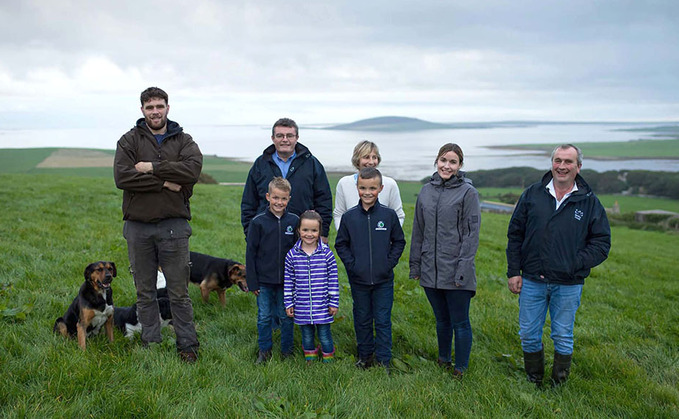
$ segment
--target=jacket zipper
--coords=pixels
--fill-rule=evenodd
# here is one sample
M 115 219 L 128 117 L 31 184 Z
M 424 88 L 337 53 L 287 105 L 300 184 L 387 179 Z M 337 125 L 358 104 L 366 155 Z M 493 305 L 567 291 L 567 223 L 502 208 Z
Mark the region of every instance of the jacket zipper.
M 372 243 L 371 228 L 371 220 L 370 213 L 367 214 L 368 227 L 369 251 L 370 274 L 370 278 L 371 286 L 375 284 L 374 280 L 373 267 Z
M 307 257 L 307 263 L 308 285 L 309 294 L 310 312 L 310 318 L 311 324 L 314 324 L 313 317 L 313 310 L 314 312 L 312 295 L 311 282 L 311 268 L 310 263 L 311 259 L 311 255 L 306 255 Z
M 279 259 L 280 261 L 281 249 L 281 243 L 282 239 L 281 234 L 281 219 L 277 217 L 278 229 L 278 250 L 276 256 L 278 261 Z M 278 281 L 280 281 L 281 275 L 281 265 L 282 264 L 278 263 Z
M 441 186 L 439 193 L 435 210 L 435 221 L 434 226 L 435 230 L 434 239 L 434 258 L 435 280 L 435 284 L 434 288 L 438 290 L 438 268 L 437 264 L 438 258 L 438 220 L 440 200 L 444 190 Z

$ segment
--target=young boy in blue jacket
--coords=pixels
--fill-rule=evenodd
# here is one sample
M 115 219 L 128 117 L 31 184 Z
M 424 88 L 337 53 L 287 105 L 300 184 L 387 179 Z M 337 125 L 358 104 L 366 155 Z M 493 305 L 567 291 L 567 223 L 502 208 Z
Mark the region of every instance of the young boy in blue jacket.
M 403 231 L 395 211 L 379 203 L 378 196 L 383 189 L 382 176 L 379 170 L 373 167 L 366 167 L 359 172 L 357 187 L 360 200 L 358 205 L 348 210 L 342 217 L 335 244 L 336 251 L 344 265 L 349 279 L 353 301 L 353 312 L 358 356 L 357 367 L 368 368 L 376 360 L 379 365 L 389 368 L 392 355 L 391 311 L 393 304 L 394 276 L 393 269 L 397 264 L 406 244 Z
M 281 177 L 275 177 L 269 183 L 266 198 L 269 204 L 268 208 L 253 218 L 248 229 L 246 253 L 246 275 L 248 287 L 257 297 L 258 315 L 257 321 L 259 350 L 256 364 L 266 363 L 272 356 L 272 327 L 274 323 L 280 324 L 281 334 L 281 349 L 282 359 L 293 354 L 293 319 L 286 315 L 283 299 L 284 267 L 285 256 L 295 243 L 295 229 L 300 218 L 286 210 L 290 198 L 291 186 L 288 180 Z

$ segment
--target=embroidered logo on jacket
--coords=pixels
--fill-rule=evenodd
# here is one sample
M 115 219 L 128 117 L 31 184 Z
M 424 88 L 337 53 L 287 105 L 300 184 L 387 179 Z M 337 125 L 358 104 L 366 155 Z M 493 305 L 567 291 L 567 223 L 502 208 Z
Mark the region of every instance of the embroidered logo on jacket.
M 574 214 L 574 218 L 579 221 L 581 220 L 584 215 L 584 213 L 583 211 L 579 209 L 575 209 Z
M 287 235 L 293 235 L 294 233 L 294 228 L 290 225 L 288 225 L 284 234 Z
M 385 227 L 385 223 L 382 221 L 378 221 L 377 225 L 375 229 L 377 231 L 385 231 L 388 229 Z

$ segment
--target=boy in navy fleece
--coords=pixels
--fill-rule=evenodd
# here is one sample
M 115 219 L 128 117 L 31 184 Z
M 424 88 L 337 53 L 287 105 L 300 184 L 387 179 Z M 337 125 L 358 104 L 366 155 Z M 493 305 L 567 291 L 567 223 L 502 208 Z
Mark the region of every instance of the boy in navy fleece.
M 299 219 L 297 215 L 287 212 L 286 208 L 290 199 L 291 185 L 285 178 L 275 177 L 269 183 L 266 198 L 269 204 L 267 209 L 253 218 L 248 229 L 246 255 L 246 274 L 248 287 L 257 297 L 258 315 L 257 322 L 259 351 L 256 364 L 266 363 L 272 356 L 272 324 L 280 324 L 281 334 L 281 354 L 284 359 L 293 354 L 293 320 L 286 315 L 283 298 L 284 263 L 286 255 L 295 243 L 295 228 Z
M 335 248 L 346 269 L 350 284 L 353 301 L 353 312 L 358 356 L 357 367 L 369 368 L 375 360 L 388 370 L 392 355 L 391 311 L 393 304 L 394 274 L 393 269 L 397 264 L 406 244 L 400 222 L 395 211 L 379 203 L 378 196 L 383 187 L 381 173 L 376 168 L 366 167 L 359 172 L 357 187 L 360 198 L 358 205 L 348 210 L 342 217 L 335 244 Z

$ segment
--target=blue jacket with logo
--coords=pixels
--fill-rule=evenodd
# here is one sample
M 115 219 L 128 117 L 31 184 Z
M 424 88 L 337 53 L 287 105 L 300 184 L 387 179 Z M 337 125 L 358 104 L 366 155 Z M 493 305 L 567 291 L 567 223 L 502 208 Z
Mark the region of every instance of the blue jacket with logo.
M 393 268 L 397 265 L 406 243 L 403 232 L 396 212 L 377 201 L 367 212 L 360 204 L 348 210 L 342 217 L 335 244 L 336 252 L 344 264 L 350 282 L 365 285 L 372 285 L 394 280 Z
M 582 177 L 578 174 L 575 179 L 578 189 L 555 210 L 556 200 L 546 188 L 552 178 L 551 172 L 547 172 L 540 182 L 529 186 L 523 193 L 516 206 L 508 227 L 508 243 L 506 251 L 508 266 L 507 277 L 520 275 L 529 280 L 570 285 L 583 284 L 591 269 L 601 263 L 607 258 L 611 244 L 610 226 L 603 206 Z
M 289 212 L 300 215 L 305 211 L 312 209 L 320 214 L 323 221 L 321 235 L 327 238 L 332 217 L 332 194 L 324 167 L 303 144 L 297 143 L 295 150 L 296 156 L 292 162 L 286 178 L 291 184 L 291 197 L 287 208 Z M 248 233 L 248 225 L 255 215 L 261 213 L 267 206 L 266 196 L 269 182 L 276 176 L 282 176 L 281 170 L 273 160 L 273 155 L 275 148 L 273 144 L 264 150 L 263 154 L 257 158 L 249 172 L 242 196 L 241 207 L 241 221 L 246 237 Z
M 286 211 L 279 220 L 268 208 L 252 219 L 248 233 L 246 251 L 246 280 L 250 291 L 260 290 L 260 284 L 277 285 L 282 285 L 284 281 L 284 270 L 285 258 L 288 252 L 294 245 L 296 241 L 295 231 L 300 217 Z

